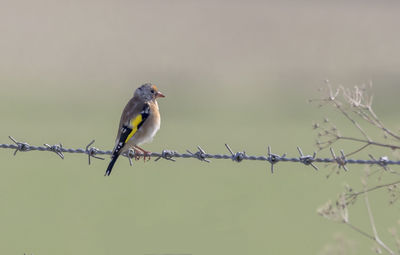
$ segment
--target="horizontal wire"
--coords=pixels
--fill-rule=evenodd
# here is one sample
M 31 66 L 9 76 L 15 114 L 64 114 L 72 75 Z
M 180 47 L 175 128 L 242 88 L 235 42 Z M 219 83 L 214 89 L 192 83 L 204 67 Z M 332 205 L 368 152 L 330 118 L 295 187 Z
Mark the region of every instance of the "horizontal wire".
M 209 159 L 230 159 L 236 162 L 240 162 L 244 160 L 268 161 L 271 165 L 271 172 L 274 172 L 274 165 L 279 162 L 293 162 L 311 166 L 316 170 L 319 168 L 313 164 L 316 163 L 336 163 L 339 167 L 347 171 L 346 164 L 355 164 L 378 165 L 386 169 L 386 166 L 391 165 L 400 165 L 400 161 L 390 160 L 385 156 L 376 159 L 370 154 L 370 159 L 366 160 L 362 159 L 347 159 L 342 149 L 340 152 L 341 156 L 336 156 L 332 148 L 330 150 L 333 158 L 317 158 L 315 152 L 311 155 L 304 155 L 300 147 L 297 147 L 299 153 L 299 157 L 286 157 L 286 153 L 281 156 L 271 153 L 271 148 L 269 145 L 266 156 L 252 156 L 248 155 L 244 152 L 233 152 L 229 145 L 225 144 L 226 149 L 228 150 L 230 154 L 213 154 L 207 153 L 199 146 L 197 146 L 197 151 L 193 153 L 187 149 L 187 153 L 181 153 L 171 150 L 164 150 L 160 153 L 154 152 L 148 155 L 137 153 L 133 150 L 129 149 L 121 155 L 128 158 L 131 165 L 132 165 L 132 158 L 135 158 L 147 156 L 158 157 L 154 160 L 157 161 L 162 158 L 171 161 L 175 161 L 175 158 L 193 158 L 201 161 L 210 162 Z M 0 148 L 7 149 L 14 149 L 14 156 L 19 151 L 23 152 L 34 151 L 49 151 L 55 153 L 64 160 L 64 153 L 70 153 L 87 154 L 89 165 L 91 164 L 91 158 L 94 158 L 103 160 L 105 159 L 96 155 L 112 155 L 112 150 L 101 150 L 92 146 L 95 140 L 91 141 L 84 149 L 82 148 L 73 149 L 69 148 L 64 148 L 61 143 L 53 145 L 45 144 L 42 146 L 37 146 L 31 145 L 25 142 L 19 142 L 11 136 L 8 137 L 15 143 L 13 144 L 0 144 Z

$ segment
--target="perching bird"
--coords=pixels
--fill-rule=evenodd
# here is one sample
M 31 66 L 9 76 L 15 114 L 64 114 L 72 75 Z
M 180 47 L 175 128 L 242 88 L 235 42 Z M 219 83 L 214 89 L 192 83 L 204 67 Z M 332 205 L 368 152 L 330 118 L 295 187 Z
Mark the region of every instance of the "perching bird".
M 129 101 L 122 112 L 115 146 L 112 153 L 111 159 L 104 176 L 109 176 L 116 161 L 119 155 L 130 148 L 133 148 L 135 152 L 139 151 L 143 153 L 145 158 L 148 155 L 152 154 L 138 146 L 147 142 L 151 142 L 156 133 L 160 127 L 160 116 L 158 104 L 156 99 L 160 97 L 166 97 L 160 92 L 159 92 L 156 86 L 150 83 L 146 83 L 136 89 L 133 96 Z

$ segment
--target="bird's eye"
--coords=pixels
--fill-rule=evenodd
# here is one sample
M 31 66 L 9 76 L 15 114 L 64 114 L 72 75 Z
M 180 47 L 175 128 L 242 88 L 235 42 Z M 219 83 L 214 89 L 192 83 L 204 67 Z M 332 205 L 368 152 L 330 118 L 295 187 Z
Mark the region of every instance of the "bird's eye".
M 155 90 L 154 92 L 154 89 L 151 89 L 151 93 L 154 94 Z

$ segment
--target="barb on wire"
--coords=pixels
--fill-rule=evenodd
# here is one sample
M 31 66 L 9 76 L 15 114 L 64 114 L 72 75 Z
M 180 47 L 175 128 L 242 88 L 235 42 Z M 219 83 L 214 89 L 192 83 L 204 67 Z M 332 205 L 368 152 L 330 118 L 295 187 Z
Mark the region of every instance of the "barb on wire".
M 330 151 L 333 158 L 336 162 L 337 163 L 339 168 L 341 168 L 341 167 L 346 171 L 348 171 L 348 168 L 346 167 L 347 161 L 344 153 L 342 149 L 341 151 L 340 149 L 341 157 L 337 157 L 335 154 L 335 153 L 331 147 L 330 150 Z M 379 164 L 378 162 L 375 164 Z
M 192 158 L 209 163 L 211 162 L 210 159 L 230 159 L 235 162 L 239 163 L 245 160 L 249 160 L 266 161 L 270 163 L 272 174 L 274 171 L 274 166 L 279 162 L 288 162 L 301 163 L 307 166 L 311 166 L 318 171 L 317 163 L 334 163 L 348 172 L 347 164 L 355 164 L 376 165 L 388 170 L 390 165 L 400 165 L 400 161 L 390 160 L 386 155 L 377 159 L 371 155 L 369 160 L 357 159 L 347 159 L 342 149 L 340 152 L 340 156 L 336 156 L 333 148 L 330 148 L 332 158 L 317 158 L 315 152 L 311 155 L 305 155 L 299 146 L 297 147 L 300 157 L 286 157 L 286 153 L 280 155 L 272 153 L 271 147 L 268 146 L 267 156 L 254 156 L 248 155 L 244 152 L 234 152 L 227 143 L 224 145 L 230 154 L 211 154 L 207 153 L 199 146 L 197 146 L 197 151 L 193 153 L 189 150 L 182 154 L 176 151 L 164 149 L 161 153 L 153 152 L 149 156 L 156 157 L 155 161 L 162 159 L 175 162 L 177 158 Z M 42 146 L 37 146 L 31 145 L 25 142 L 20 142 L 9 135 L 14 144 L 0 144 L 0 148 L 7 149 L 11 149 L 15 150 L 13 156 L 19 151 L 25 152 L 32 151 L 50 151 L 56 153 L 60 158 L 65 159 L 64 153 L 74 153 L 87 154 L 89 166 L 92 158 L 103 160 L 105 159 L 97 155 L 111 155 L 113 151 L 109 150 L 105 151 L 92 146 L 95 140 L 86 145 L 85 149 L 80 148 L 76 149 L 64 148 L 61 143 L 53 145 L 45 144 Z M 132 148 L 121 155 L 127 157 L 131 166 L 133 165 L 132 159 L 136 160 L 147 155 L 135 152 Z
M 135 149 L 134 151 L 131 147 L 126 153 L 126 156 L 128 159 L 131 167 L 132 165 L 133 167 L 132 158 L 135 158 L 136 160 L 137 155 L 135 153 Z
M 86 146 L 85 151 L 88 155 L 88 163 L 90 166 L 91 162 L 91 157 L 102 160 L 104 160 L 104 158 L 102 158 L 95 155 L 98 154 L 99 150 L 98 149 L 94 147 L 89 147 L 96 141 L 94 140 L 93 140 Z
M 44 144 L 44 146 L 45 146 L 50 150 L 48 151 L 53 151 L 55 153 L 62 159 L 64 159 L 64 156 L 62 152 L 62 144 L 60 143 L 59 145 L 55 144 L 56 145 L 51 146 L 48 144 Z
M 188 154 L 189 153 L 195 158 L 199 159 L 200 161 L 204 161 L 208 163 L 212 162 L 211 161 L 207 159 L 207 155 L 205 151 L 199 146 L 197 146 L 198 150 L 196 153 L 192 153 L 191 151 L 187 150 Z
M 271 167 L 271 173 L 275 172 L 274 171 L 274 165 L 283 159 L 285 159 L 286 155 L 286 153 L 285 153 L 281 156 L 280 156 L 276 154 L 271 153 L 271 148 L 272 147 L 268 146 L 268 156 L 267 161 L 270 163 Z
M 16 140 L 11 136 L 8 137 L 15 143 L 17 147 L 16 147 L 14 152 L 13 155 L 15 156 L 18 151 L 28 151 L 29 149 L 29 145 L 27 143 L 23 143 L 19 142 Z
M 374 161 L 379 161 L 378 165 L 382 167 L 383 169 L 387 171 L 390 170 L 387 166 L 387 164 L 388 160 L 389 160 L 387 156 L 380 157 L 379 160 L 377 160 L 372 156 L 374 155 L 369 154 L 369 157 Z
M 231 154 L 233 156 L 231 157 L 233 161 L 237 162 L 241 162 L 244 158 L 246 154 L 245 151 L 241 152 L 233 153 L 233 152 L 227 143 L 226 145 L 225 143 L 225 146 Z
M 314 152 L 313 156 L 309 155 L 303 155 L 303 153 L 300 147 L 297 147 L 297 149 L 300 155 L 300 162 L 306 165 L 308 165 L 312 166 L 315 170 L 319 170 L 313 163 L 315 160 L 316 156 L 316 152 Z
M 173 158 L 176 152 L 175 151 L 167 150 L 163 150 L 160 156 L 159 156 L 154 160 L 157 161 L 162 158 L 168 160 L 175 162 L 177 160 L 173 159 Z

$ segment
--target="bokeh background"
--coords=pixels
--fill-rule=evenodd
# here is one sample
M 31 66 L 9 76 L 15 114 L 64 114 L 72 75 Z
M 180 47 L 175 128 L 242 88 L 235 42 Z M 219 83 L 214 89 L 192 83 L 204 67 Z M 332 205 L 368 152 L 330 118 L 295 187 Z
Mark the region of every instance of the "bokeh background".
M 376 111 L 388 126 L 398 130 L 400 50 L 400 4 L 395 1 L 88 1 L 0 0 L 0 143 L 9 143 L 8 135 L 35 145 L 62 143 L 65 147 L 82 148 L 94 138 L 96 148 L 112 149 L 121 111 L 137 86 L 145 82 L 154 82 L 167 97 L 159 100 L 162 116 L 162 127 L 154 142 L 144 147 L 150 150 L 172 149 L 182 152 L 200 145 L 209 153 L 225 153 L 224 143 L 229 143 L 234 150 L 245 150 L 248 154 L 265 155 L 268 144 L 276 153 L 296 156 L 298 144 L 307 153 L 313 153 L 315 136 L 311 124 L 328 116 L 334 119 L 341 131 L 355 134 L 350 124 L 329 108 L 318 109 L 316 105 L 307 103 L 307 99 L 321 97 L 317 90 L 327 78 L 335 85 L 352 86 L 372 81 Z M 372 254 L 370 241 L 341 225 L 327 221 L 316 214 L 316 208 L 342 191 L 346 182 L 360 189 L 363 166 L 351 166 L 350 172 L 325 178 L 331 168 L 322 168 L 317 172 L 306 166 L 288 163 L 277 164 L 275 173 L 271 175 L 268 164 L 260 162 L 235 162 L 215 160 L 210 164 L 192 160 L 137 162 L 131 168 L 126 159 L 119 160 L 110 178 L 103 177 L 108 161 L 95 160 L 89 167 L 85 156 L 67 154 L 63 161 L 53 153 L 36 152 L 18 153 L 14 158 L 11 150 L 0 150 L 0 209 L 0 254 L 7 254 L 254 254 L 322 254 L 338 235 L 350 243 L 349 254 Z M 400 209 L 398 204 L 389 206 L 386 191 L 371 194 L 372 207 L 381 236 L 393 244 L 387 229 L 396 225 Z M 362 202 L 352 208 L 350 220 L 370 233 L 366 210 Z M 335 148 L 349 149 L 352 145 L 338 144 Z

